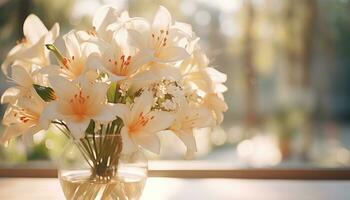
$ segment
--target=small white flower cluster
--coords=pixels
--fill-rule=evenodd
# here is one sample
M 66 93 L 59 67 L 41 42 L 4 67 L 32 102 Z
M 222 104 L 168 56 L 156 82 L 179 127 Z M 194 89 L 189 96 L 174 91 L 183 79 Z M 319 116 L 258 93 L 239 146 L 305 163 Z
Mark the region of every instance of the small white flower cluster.
M 5 142 L 20 135 L 31 136 L 39 131 L 48 129 L 50 124 L 63 125 L 73 138 L 82 138 L 89 134 L 87 130 L 90 123 L 103 124 L 110 124 L 114 122 L 120 126 L 115 134 L 122 134 L 123 150 L 130 152 L 140 146 L 159 154 L 160 144 L 156 133 L 164 130 L 169 130 L 176 134 L 184 143 L 189 151 L 197 151 L 192 129 L 215 126 L 223 121 L 223 112 L 228 109 L 222 94 L 227 89 L 223 84 L 226 80 L 226 75 L 209 66 L 209 60 L 198 45 L 199 38 L 194 34 L 190 25 L 173 20 L 168 10 L 161 5 L 151 22 L 139 17 L 130 17 L 127 11 L 120 11 L 110 6 L 104 6 L 97 11 L 92 22 L 93 28 L 88 31 L 73 30 L 63 36 L 66 49 L 65 53 L 61 53 L 53 44 L 59 35 L 59 25 L 55 24 L 51 30 L 47 29 L 36 15 L 29 15 L 23 24 L 24 37 L 9 53 L 1 67 L 3 72 L 15 85 L 4 92 L 0 102 L 8 105 L 3 121 L 6 128 L 0 141 Z M 53 54 L 57 60 L 51 61 L 49 53 Z

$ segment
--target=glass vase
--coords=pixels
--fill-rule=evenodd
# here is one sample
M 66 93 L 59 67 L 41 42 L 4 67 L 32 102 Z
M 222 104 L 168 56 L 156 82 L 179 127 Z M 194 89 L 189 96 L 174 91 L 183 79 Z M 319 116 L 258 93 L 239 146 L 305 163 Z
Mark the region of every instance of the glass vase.
M 78 140 L 70 140 L 66 146 L 58 162 L 58 174 L 62 189 L 67 200 L 136 200 L 140 198 L 146 181 L 148 168 L 146 159 L 141 150 L 126 155 L 121 153 L 122 147 L 121 135 L 95 135 L 87 136 Z

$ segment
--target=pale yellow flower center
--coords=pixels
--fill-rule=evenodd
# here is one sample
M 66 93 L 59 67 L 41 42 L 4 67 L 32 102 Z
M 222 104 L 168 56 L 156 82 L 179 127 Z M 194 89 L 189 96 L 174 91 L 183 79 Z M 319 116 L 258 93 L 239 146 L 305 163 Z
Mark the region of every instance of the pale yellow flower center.
M 152 40 L 154 47 L 156 56 L 157 54 L 157 57 L 160 53 L 162 48 L 163 47 L 167 45 L 167 43 L 169 32 L 168 30 L 159 30 L 161 31 L 152 33 Z
M 80 89 L 79 93 L 75 94 L 70 100 L 70 103 L 71 109 L 75 116 L 80 120 L 84 118 L 87 114 L 88 104 L 88 100 L 90 97 L 89 95 L 85 96 Z
M 155 117 L 153 116 L 149 117 L 145 116 L 143 112 L 141 112 L 137 118 L 128 126 L 129 132 L 131 134 L 137 133 L 145 127 L 150 121 L 151 120 Z
M 39 117 L 37 113 L 32 112 L 28 110 L 22 109 L 20 109 L 14 112 L 14 117 L 18 118 L 22 123 L 37 123 L 39 121 Z
M 109 59 L 108 61 L 111 65 L 111 72 L 116 75 L 121 76 L 127 76 L 129 72 L 128 69 L 129 66 L 131 62 L 131 56 L 125 57 L 127 56 L 123 55 L 118 59 L 114 60 L 114 63 L 112 59 Z
M 83 70 L 85 67 L 83 61 L 80 59 L 78 59 L 73 56 L 71 58 L 67 58 L 65 57 L 63 61 L 63 66 L 61 66 L 62 71 L 64 75 L 68 78 L 73 79 L 77 78 L 78 76 L 82 74 Z

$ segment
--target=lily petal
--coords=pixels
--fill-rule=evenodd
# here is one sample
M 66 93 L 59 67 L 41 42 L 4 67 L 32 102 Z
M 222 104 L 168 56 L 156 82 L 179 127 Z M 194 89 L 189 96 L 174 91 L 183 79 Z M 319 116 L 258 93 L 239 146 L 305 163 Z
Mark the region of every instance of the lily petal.
M 112 32 L 107 30 L 108 25 L 109 25 L 116 21 L 119 14 L 119 13 L 116 8 L 109 6 L 104 6 L 99 9 L 98 9 L 93 18 L 93 26 L 95 27 L 98 34 L 98 35 L 106 41 L 111 41 L 113 34 Z
M 135 30 L 129 29 L 131 30 L 127 30 L 128 34 L 128 42 L 130 45 L 135 47 L 139 49 L 145 49 L 147 46 L 147 40 L 145 40 L 143 35 L 137 31 Z
M 77 122 L 76 122 L 72 120 L 66 120 L 66 123 L 69 129 L 72 134 L 76 139 L 83 138 L 85 134 L 85 132 L 90 122 L 90 119 L 84 119 L 84 120 Z
M 88 95 L 93 98 L 94 98 L 92 102 L 105 103 L 106 101 L 107 96 L 106 95 L 109 87 L 107 84 L 103 83 L 93 83 L 93 85 L 89 79 L 87 79 L 82 81 L 81 80 L 81 84 L 82 90 L 87 92 L 89 92 L 85 94 Z
M 128 69 L 129 69 L 129 73 L 132 74 L 138 70 L 141 67 L 145 64 L 151 61 L 153 57 L 153 54 L 154 52 L 150 50 L 140 50 L 134 57 L 133 55 L 132 61 Z
M 186 130 L 178 132 L 177 135 L 180 138 L 187 148 L 187 153 L 190 154 L 197 151 L 196 141 L 194 136 L 193 134 L 193 130 L 191 129 L 187 130 Z
M 137 146 L 132 140 L 129 135 L 126 127 L 123 127 L 121 131 L 122 140 L 123 146 L 122 150 L 122 154 L 129 154 L 137 151 Z
M 130 110 L 128 106 L 124 104 L 115 104 L 115 115 L 121 118 L 125 124 L 128 124 L 129 123 L 129 119 L 130 115 L 129 117 Z
M 46 36 L 45 41 L 45 43 L 53 43 L 59 35 L 60 29 L 60 27 L 58 23 L 55 23 L 51 29 Z
M 49 81 L 55 92 L 58 97 L 61 98 L 65 99 L 70 97 L 70 95 L 75 94 L 78 92 L 78 88 L 68 80 L 60 76 L 49 76 Z
M 158 61 L 169 62 L 173 62 L 181 60 L 183 60 L 189 57 L 189 55 L 187 51 L 184 48 L 172 46 L 173 47 L 167 47 L 162 49 L 162 50 L 157 57 L 160 60 Z
M 70 32 L 63 36 L 63 39 L 65 43 L 66 49 L 67 47 L 67 52 L 69 56 L 69 58 L 72 58 L 72 56 L 76 56 L 74 57 L 79 58 L 81 57 L 81 54 L 80 45 L 75 34 L 75 30 L 70 31 Z
M 29 74 L 23 67 L 18 65 L 14 65 L 12 68 L 12 77 L 11 77 L 15 82 L 21 86 L 26 87 L 31 87 L 34 82 Z
M 51 122 L 53 120 L 57 118 L 59 118 L 57 110 L 58 110 L 58 103 L 55 101 L 53 101 L 46 105 L 41 115 L 40 116 L 39 123 L 42 128 L 46 130 L 48 129 Z
M 22 136 L 24 140 L 27 145 L 33 145 L 33 135 L 41 131 L 43 129 L 39 126 L 34 126 L 30 127 L 27 131 L 24 131 L 26 132 L 22 134 Z
M 149 92 L 144 92 L 143 94 L 135 99 L 135 102 L 131 110 L 132 110 L 131 115 L 131 119 L 136 119 L 141 113 L 145 114 L 149 112 L 150 111 L 152 106 L 153 106 L 153 100 L 154 102 L 153 95 Z
M 172 18 L 170 13 L 169 12 L 165 7 L 161 6 L 160 5 L 154 17 L 152 25 L 153 30 L 157 30 L 155 31 L 162 30 L 168 30 L 169 27 L 172 22 Z
M 26 19 L 24 22 L 23 29 L 24 34 L 27 39 L 30 40 L 31 43 L 36 43 L 41 37 L 45 35 L 48 31 L 44 24 L 42 22 L 36 15 L 32 14 L 30 14 Z
M 157 135 L 155 134 L 141 134 L 136 137 L 133 138 L 134 140 L 144 148 L 156 154 L 159 154 L 160 152 L 160 141 Z
M 211 67 L 207 67 L 205 70 L 211 77 L 214 82 L 218 82 L 221 83 L 226 82 L 227 78 L 227 75 L 221 72 L 216 69 Z
M 153 111 L 146 116 L 150 119 L 151 119 L 148 124 L 144 127 L 144 129 L 146 132 L 155 133 L 166 129 L 170 127 L 174 120 L 174 115 L 168 112 L 160 111 Z
M 101 122 L 108 122 L 113 120 L 116 119 L 117 113 L 117 109 L 119 109 L 119 107 L 114 104 L 107 104 L 106 106 L 105 104 L 97 115 L 95 115 L 94 120 Z
M 3 94 L 2 94 L 0 103 L 3 104 L 7 103 L 11 103 L 11 104 L 15 102 L 17 99 L 20 92 L 20 90 L 16 87 L 11 87 L 7 89 L 6 89 Z
M 0 142 L 1 143 L 3 144 L 7 142 L 7 141 L 20 135 L 26 130 L 26 127 L 19 123 L 15 123 L 17 124 L 12 124 L 5 128 L 5 130 L 1 137 Z

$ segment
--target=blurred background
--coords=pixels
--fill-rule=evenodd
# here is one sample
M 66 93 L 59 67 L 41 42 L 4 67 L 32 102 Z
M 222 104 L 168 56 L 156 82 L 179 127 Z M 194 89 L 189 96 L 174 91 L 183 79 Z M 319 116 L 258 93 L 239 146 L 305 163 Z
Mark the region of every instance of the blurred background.
M 159 4 L 166 6 L 177 20 L 192 24 L 194 30 L 201 39 L 201 45 L 207 53 L 212 65 L 228 75 L 226 99 L 229 106 L 223 125 L 212 130 L 200 130 L 196 132 L 197 143 L 199 150 L 193 158 L 200 165 L 211 164 L 232 167 L 282 167 L 286 168 L 301 167 L 350 167 L 350 0 L 215 0 L 175 0 L 169 1 L 149 0 L 0 0 L 0 63 L 4 59 L 8 51 L 15 45 L 17 40 L 23 37 L 22 26 L 24 19 L 31 13 L 37 14 L 48 28 L 56 22 L 60 23 L 62 35 L 74 27 L 78 29 L 90 29 L 92 16 L 98 7 L 105 4 L 111 4 L 130 11 L 131 16 L 142 16 L 151 20 Z M 65 137 L 53 130 L 47 134 L 39 133 L 34 137 L 34 144 L 27 146 L 20 138 L 11 142 L 7 148 L 0 146 L 0 166 L 19 166 L 24 165 L 51 166 L 59 155 L 65 143 Z M 153 160 L 176 160 L 189 159 L 185 154 L 185 148 L 177 138 L 169 134 L 162 134 L 162 152 L 160 156 L 148 155 Z M 8 85 L 1 74 L 0 81 L 1 94 Z M 62 39 L 58 39 L 57 45 L 62 47 Z M 6 105 L 1 106 L 2 117 Z M 1 126 L 0 133 L 4 130 Z

